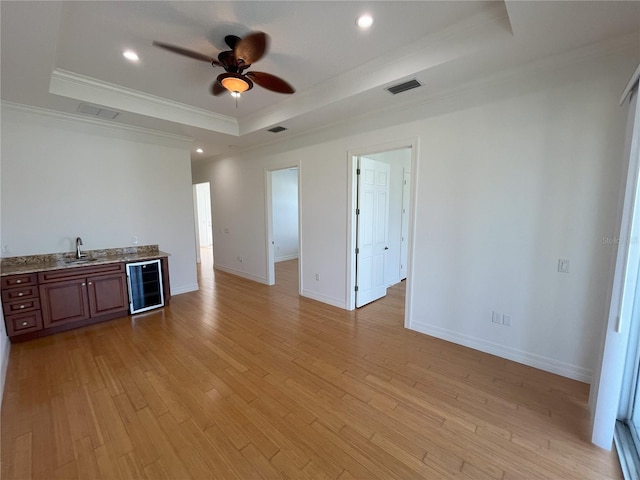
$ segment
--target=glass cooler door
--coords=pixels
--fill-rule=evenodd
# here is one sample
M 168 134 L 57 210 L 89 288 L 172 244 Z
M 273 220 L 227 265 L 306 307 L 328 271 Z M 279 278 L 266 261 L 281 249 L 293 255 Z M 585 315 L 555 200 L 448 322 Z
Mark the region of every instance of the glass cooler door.
M 130 307 L 130 313 L 136 313 L 164 306 L 164 301 L 161 264 L 160 260 L 153 260 L 141 262 L 131 263 L 126 265 Z

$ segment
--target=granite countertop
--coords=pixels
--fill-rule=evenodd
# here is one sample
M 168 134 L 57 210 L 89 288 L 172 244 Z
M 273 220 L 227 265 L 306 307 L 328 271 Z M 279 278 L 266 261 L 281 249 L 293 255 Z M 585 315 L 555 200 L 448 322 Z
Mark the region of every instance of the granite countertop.
M 159 250 L 157 245 L 142 246 L 82 251 L 87 256 L 79 260 L 75 259 L 75 252 L 71 252 L 13 257 L 5 257 L 0 260 L 0 276 L 34 273 L 52 270 L 76 268 L 80 267 L 125 262 L 127 263 L 166 257 L 170 255 Z

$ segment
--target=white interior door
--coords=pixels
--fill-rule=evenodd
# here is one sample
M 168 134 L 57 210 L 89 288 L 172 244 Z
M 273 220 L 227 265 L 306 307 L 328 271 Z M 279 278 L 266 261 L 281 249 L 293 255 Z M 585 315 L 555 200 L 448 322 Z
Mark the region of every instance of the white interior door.
M 407 275 L 408 249 L 409 221 L 410 191 L 411 173 L 405 169 L 403 176 L 402 204 L 401 219 L 401 232 L 400 255 L 400 280 L 406 279 Z
M 388 164 L 361 157 L 359 160 L 358 173 L 357 211 L 356 268 L 356 307 L 360 307 L 386 295 L 386 286 L 384 272 L 388 235 L 389 199 L 389 184 L 390 168 Z

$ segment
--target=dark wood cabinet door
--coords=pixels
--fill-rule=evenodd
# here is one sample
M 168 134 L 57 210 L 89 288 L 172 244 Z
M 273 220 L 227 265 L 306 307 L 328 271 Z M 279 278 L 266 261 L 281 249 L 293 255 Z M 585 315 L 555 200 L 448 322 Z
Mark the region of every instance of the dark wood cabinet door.
M 87 285 L 90 311 L 91 317 L 118 312 L 126 312 L 128 309 L 128 299 L 126 279 L 126 275 L 121 274 L 117 275 L 107 275 L 87 278 Z
M 44 326 L 46 328 L 87 319 L 90 315 L 86 281 L 83 279 L 50 283 L 52 284 L 39 285 L 42 314 Z

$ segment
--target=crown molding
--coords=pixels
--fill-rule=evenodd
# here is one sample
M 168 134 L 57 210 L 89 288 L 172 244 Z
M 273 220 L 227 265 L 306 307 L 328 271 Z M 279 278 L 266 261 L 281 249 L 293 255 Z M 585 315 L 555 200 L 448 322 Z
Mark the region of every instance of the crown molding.
M 235 136 L 239 136 L 239 127 L 236 119 L 228 116 L 218 114 L 202 109 L 99 80 L 73 72 L 57 68 L 51 74 L 49 93 L 55 94 L 82 101 L 143 115 L 204 129 Z
M 3 112 L 13 112 L 23 114 L 33 115 L 41 117 L 74 123 L 84 127 L 88 125 L 109 130 L 118 134 L 126 133 L 138 136 L 152 137 L 155 140 L 169 141 L 171 143 L 180 147 L 189 147 L 193 141 L 193 138 L 125 124 L 115 123 L 111 121 L 71 113 L 56 111 L 39 107 L 16 103 L 4 100 L 0 102 L 0 110 Z

